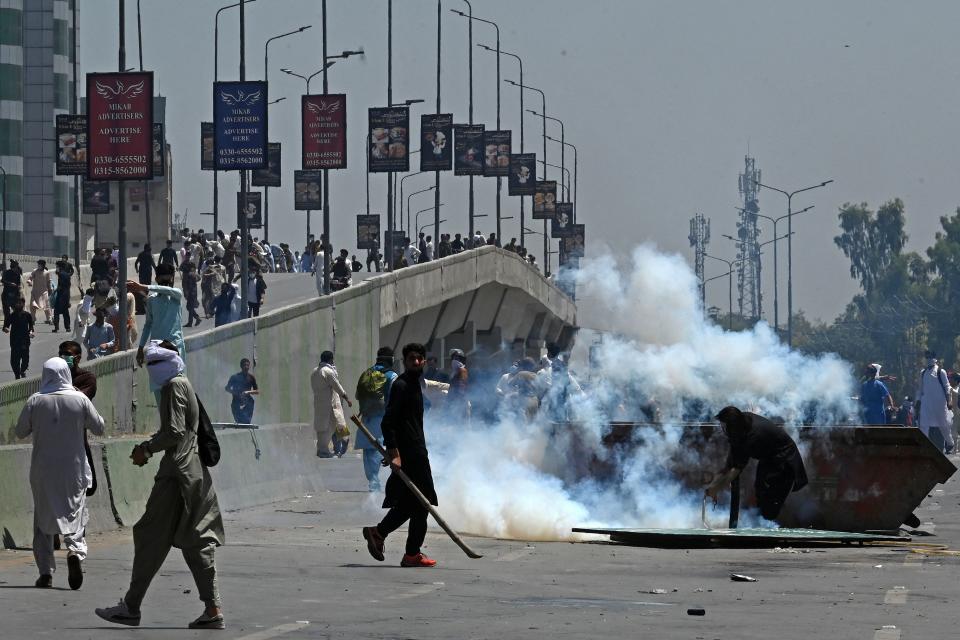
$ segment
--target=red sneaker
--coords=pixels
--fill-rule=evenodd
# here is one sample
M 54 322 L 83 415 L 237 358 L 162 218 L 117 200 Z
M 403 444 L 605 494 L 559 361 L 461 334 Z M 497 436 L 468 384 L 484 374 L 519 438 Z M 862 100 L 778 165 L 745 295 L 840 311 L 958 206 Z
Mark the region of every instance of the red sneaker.
M 433 567 L 437 564 L 436 560 L 429 558 L 422 553 L 418 553 L 414 555 L 409 555 L 405 554 L 402 559 L 400 565 L 402 567 Z

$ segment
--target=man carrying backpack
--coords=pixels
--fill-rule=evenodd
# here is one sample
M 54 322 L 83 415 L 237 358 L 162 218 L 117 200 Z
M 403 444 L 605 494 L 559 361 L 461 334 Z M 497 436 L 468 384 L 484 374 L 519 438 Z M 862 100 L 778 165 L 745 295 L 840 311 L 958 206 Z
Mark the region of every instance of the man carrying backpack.
M 223 523 L 211 477 L 198 449 L 198 433 L 201 429 L 201 409 L 192 385 L 183 373 L 184 365 L 176 345 L 168 341 L 152 341 L 144 351 L 150 383 L 160 389 L 160 428 L 150 439 L 135 447 L 130 457 L 135 465 L 143 467 L 153 455 L 163 453 L 143 515 L 133 528 L 134 556 L 130 586 L 124 598 L 114 607 L 96 609 L 96 614 L 108 622 L 138 627 L 141 619 L 140 605 L 152 580 L 160 569 L 171 547 L 179 547 L 194 578 L 199 597 L 205 606 L 203 614 L 187 626 L 192 629 L 224 629 L 224 622 L 217 585 L 214 552 L 224 541 Z
M 393 365 L 393 350 L 389 347 L 381 347 L 377 353 L 376 363 L 362 373 L 358 381 L 355 396 L 357 400 L 361 419 L 375 437 L 382 443 L 381 422 L 383 418 L 391 387 L 398 374 L 391 369 Z M 381 485 L 379 475 L 382 457 L 374 444 L 370 442 L 362 432 L 358 432 L 356 436 L 355 449 L 362 450 L 364 472 L 368 482 L 368 488 L 370 492 L 380 491 Z

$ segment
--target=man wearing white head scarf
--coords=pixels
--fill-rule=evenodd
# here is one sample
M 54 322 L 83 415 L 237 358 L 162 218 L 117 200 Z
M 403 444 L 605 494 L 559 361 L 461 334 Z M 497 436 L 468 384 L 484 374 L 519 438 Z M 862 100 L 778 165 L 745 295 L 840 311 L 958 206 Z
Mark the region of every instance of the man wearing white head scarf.
M 40 390 L 28 399 L 16 424 L 15 432 L 20 439 L 32 435 L 33 445 L 32 449 L 30 479 L 34 502 L 34 527 L 33 552 L 40 575 L 36 587 L 47 588 L 52 587 L 52 576 L 55 570 L 54 535 L 61 534 L 68 553 L 68 583 L 72 589 L 79 589 L 83 579 L 81 562 L 86 558 L 87 548 L 84 537 L 88 516 L 86 505 L 86 491 L 93 479 L 85 448 L 85 432 L 87 428 L 98 436 L 104 433 L 104 421 L 89 399 L 72 386 L 70 368 L 64 359 L 57 357 L 46 361 L 43 365 Z
M 193 629 L 224 629 L 217 586 L 214 549 L 224 543 L 224 530 L 216 493 L 208 470 L 201 461 L 197 451 L 197 436 L 200 412 L 197 397 L 189 380 L 183 374 L 184 364 L 174 343 L 151 341 L 143 351 L 151 385 L 160 388 L 160 428 L 150 439 L 136 446 L 131 455 L 134 464 L 143 467 L 154 454 L 163 453 L 143 517 L 133 526 L 134 556 L 130 587 L 118 606 L 96 609 L 97 615 L 110 622 L 138 627 L 141 618 L 140 606 L 150 584 L 172 547 L 179 548 L 194 578 L 200 599 L 205 603 L 204 613 L 188 625 Z
M 935 352 L 929 350 L 925 352 L 926 366 L 920 373 L 916 393 L 916 398 L 920 405 L 917 423 L 922 432 L 939 446 L 944 446 L 947 454 L 953 452 L 954 446 L 948 413 L 950 398 L 948 377 L 946 371 L 940 366 Z M 941 437 L 934 440 L 931 431 L 937 431 Z

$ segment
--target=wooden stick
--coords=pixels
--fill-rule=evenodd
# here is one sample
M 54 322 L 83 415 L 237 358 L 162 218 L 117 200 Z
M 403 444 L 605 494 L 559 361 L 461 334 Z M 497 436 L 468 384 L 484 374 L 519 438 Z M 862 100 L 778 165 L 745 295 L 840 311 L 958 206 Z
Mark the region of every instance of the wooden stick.
M 478 559 L 484 557 L 471 549 L 449 525 L 445 522 L 436 509 L 407 475 L 403 472 L 401 468 L 390 463 L 391 468 L 410 490 L 422 505 L 433 517 L 438 524 L 448 535 L 464 552 L 470 559 Z M 386 450 L 372 434 L 362 422 L 358 416 L 354 415 L 350 419 L 384 457 L 388 459 Z

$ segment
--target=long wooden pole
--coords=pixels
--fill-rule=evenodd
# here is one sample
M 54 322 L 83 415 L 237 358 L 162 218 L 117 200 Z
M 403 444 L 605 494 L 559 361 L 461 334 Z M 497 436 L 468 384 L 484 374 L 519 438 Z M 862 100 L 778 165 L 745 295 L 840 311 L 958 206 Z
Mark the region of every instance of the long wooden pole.
M 464 552 L 470 559 L 478 559 L 483 557 L 471 549 L 449 525 L 445 522 L 436 509 L 402 470 L 401 468 L 391 464 L 391 468 L 410 490 L 422 505 L 433 517 L 440 526 L 448 535 Z M 358 416 L 354 415 L 350 419 L 386 459 L 387 451 L 375 436 L 367 429 Z

